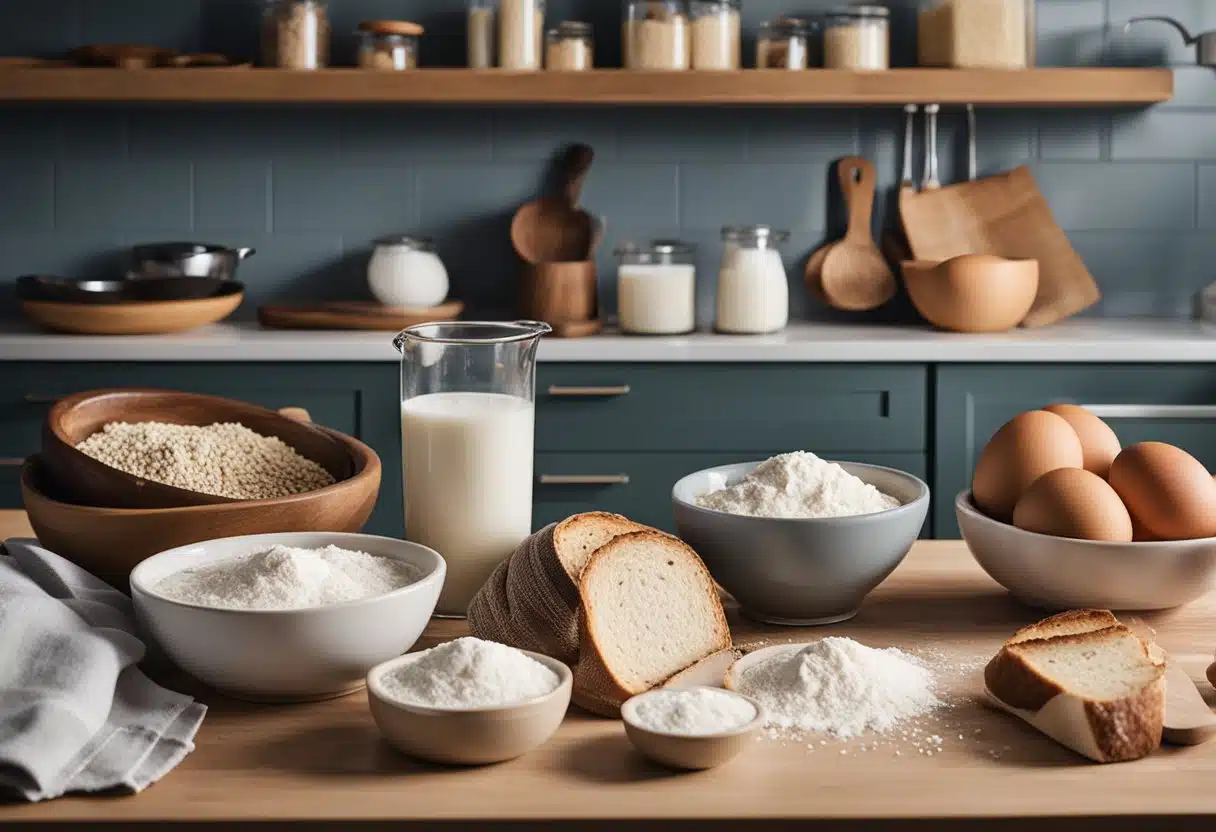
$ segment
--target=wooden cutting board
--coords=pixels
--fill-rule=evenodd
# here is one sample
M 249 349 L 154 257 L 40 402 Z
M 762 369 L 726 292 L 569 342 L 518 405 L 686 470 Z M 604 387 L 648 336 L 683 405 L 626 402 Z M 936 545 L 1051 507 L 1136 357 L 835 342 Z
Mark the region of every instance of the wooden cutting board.
M 1098 286 L 1052 214 L 1028 167 L 1022 166 L 1007 173 L 971 182 L 965 182 L 930 191 L 900 193 L 900 217 L 914 259 L 938 261 L 969 253 L 991 254 L 1012 259 L 1037 259 L 1040 264 L 1040 284 L 1035 302 L 1022 325 L 1031 328 L 1049 325 L 1073 315 L 1095 304 L 1101 296 Z
M 259 309 L 259 320 L 264 327 L 283 329 L 356 330 L 397 331 L 409 326 L 435 321 L 454 320 L 462 314 L 465 305 L 460 301 L 452 300 L 432 308 L 387 307 L 372 301 L 340 301 L 306 305 L 264 306 Z

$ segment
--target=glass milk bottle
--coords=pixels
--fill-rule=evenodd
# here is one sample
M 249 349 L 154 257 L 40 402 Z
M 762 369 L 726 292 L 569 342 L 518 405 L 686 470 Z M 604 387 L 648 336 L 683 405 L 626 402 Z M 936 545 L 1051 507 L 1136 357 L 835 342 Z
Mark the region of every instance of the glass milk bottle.
M 401 353 L 401 409 L 406 539 L 434 548 L 447 562 L 447 576 L 435 611 L 438 616 L 464 617 L 470 601 L 493 571 L 531 533 L 535 395 L 535 357 L 539 339 L 551 328 L 542 322 L 469 322 L 426 323 L 405 329 L 393 342 Z

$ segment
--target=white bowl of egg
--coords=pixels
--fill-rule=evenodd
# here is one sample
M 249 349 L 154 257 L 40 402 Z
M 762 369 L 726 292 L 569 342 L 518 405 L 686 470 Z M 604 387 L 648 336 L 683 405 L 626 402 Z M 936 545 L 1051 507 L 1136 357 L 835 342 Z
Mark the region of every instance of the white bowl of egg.
M 994 435 L 977 461 L 971 490 L 957 495 L 956 514 L 964 539 L 982 568 L 1023 603 L 1055 610 L 1086 607 L 1128 611 L 1166 609 L 1189 603 L 1216 587 L 1216 482 L 1203 464 L 1181 448 L 1157 442 L 1146 442 L 1123 448 L 1113 430 L 1094 414 L 1076 405 L 1056 405 L 1015 416 Z
M 176 665 L 212 688 L 238 699 L 269 702 L 310 701 L 340 696 L 363 688 L 369 669 L 410 649 L 421 635 L 435 607 L 447 571 L 441 555 L 423 545 L 390 538 L 350 533 L 305 532 L 255 535 L 212 540 L 168 550 L 144 560 L 130 574 L 130 588 L 140 626 Z

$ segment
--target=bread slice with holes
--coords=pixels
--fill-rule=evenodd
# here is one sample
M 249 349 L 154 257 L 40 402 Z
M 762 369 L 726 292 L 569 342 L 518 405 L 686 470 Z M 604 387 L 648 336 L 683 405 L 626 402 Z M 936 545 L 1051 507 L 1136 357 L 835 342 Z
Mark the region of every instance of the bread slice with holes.
M 1017 716 L 1070 749 L 1098 762 L 1120 762 L 1143 758 L 1160 745 L 1165 707 L 1164 665 L 1141 638 L 1106 611 L 1083 610 L 1060 614 L 1018 631 L 985 668 L 985 685 L 989 698 L 998 707 Z
M 676 674 L 711 655 L 731 647 L 731 635 L 715 584 L 697 553 L 680 540 L 653 530 L 628 533 L 615 538 L 595 552 L 583 571 L 579 587 L 582 604 L 580 622 L 580 657 L 574 673 L 574 702 L 593 713 L 616 717 L 624 700 L 658 686 Z

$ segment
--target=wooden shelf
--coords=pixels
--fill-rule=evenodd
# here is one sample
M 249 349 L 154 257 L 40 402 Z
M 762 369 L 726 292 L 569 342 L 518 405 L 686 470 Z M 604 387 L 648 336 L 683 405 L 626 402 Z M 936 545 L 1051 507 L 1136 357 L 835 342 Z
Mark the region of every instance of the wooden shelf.
M 397 74 L 345 69 L 304 72 L 273 70 L 171 69 L 149 70 L 0 68 L 0 102 L 62 102 L 418 104 L 661 105 L 897 105 L 907 103 L 972 104 L 990 106 L 1137 106 L 1169 101 L 1173 92 L 1173 73 L 1166 69 L 1040 69 L 1021 71 L 904 69 L 875 73 L 823 70 L 796 72 L 763 71 L 659 73 L 603 70 L 581 73 L 525 73 L 455 69 L 429 69 Z

